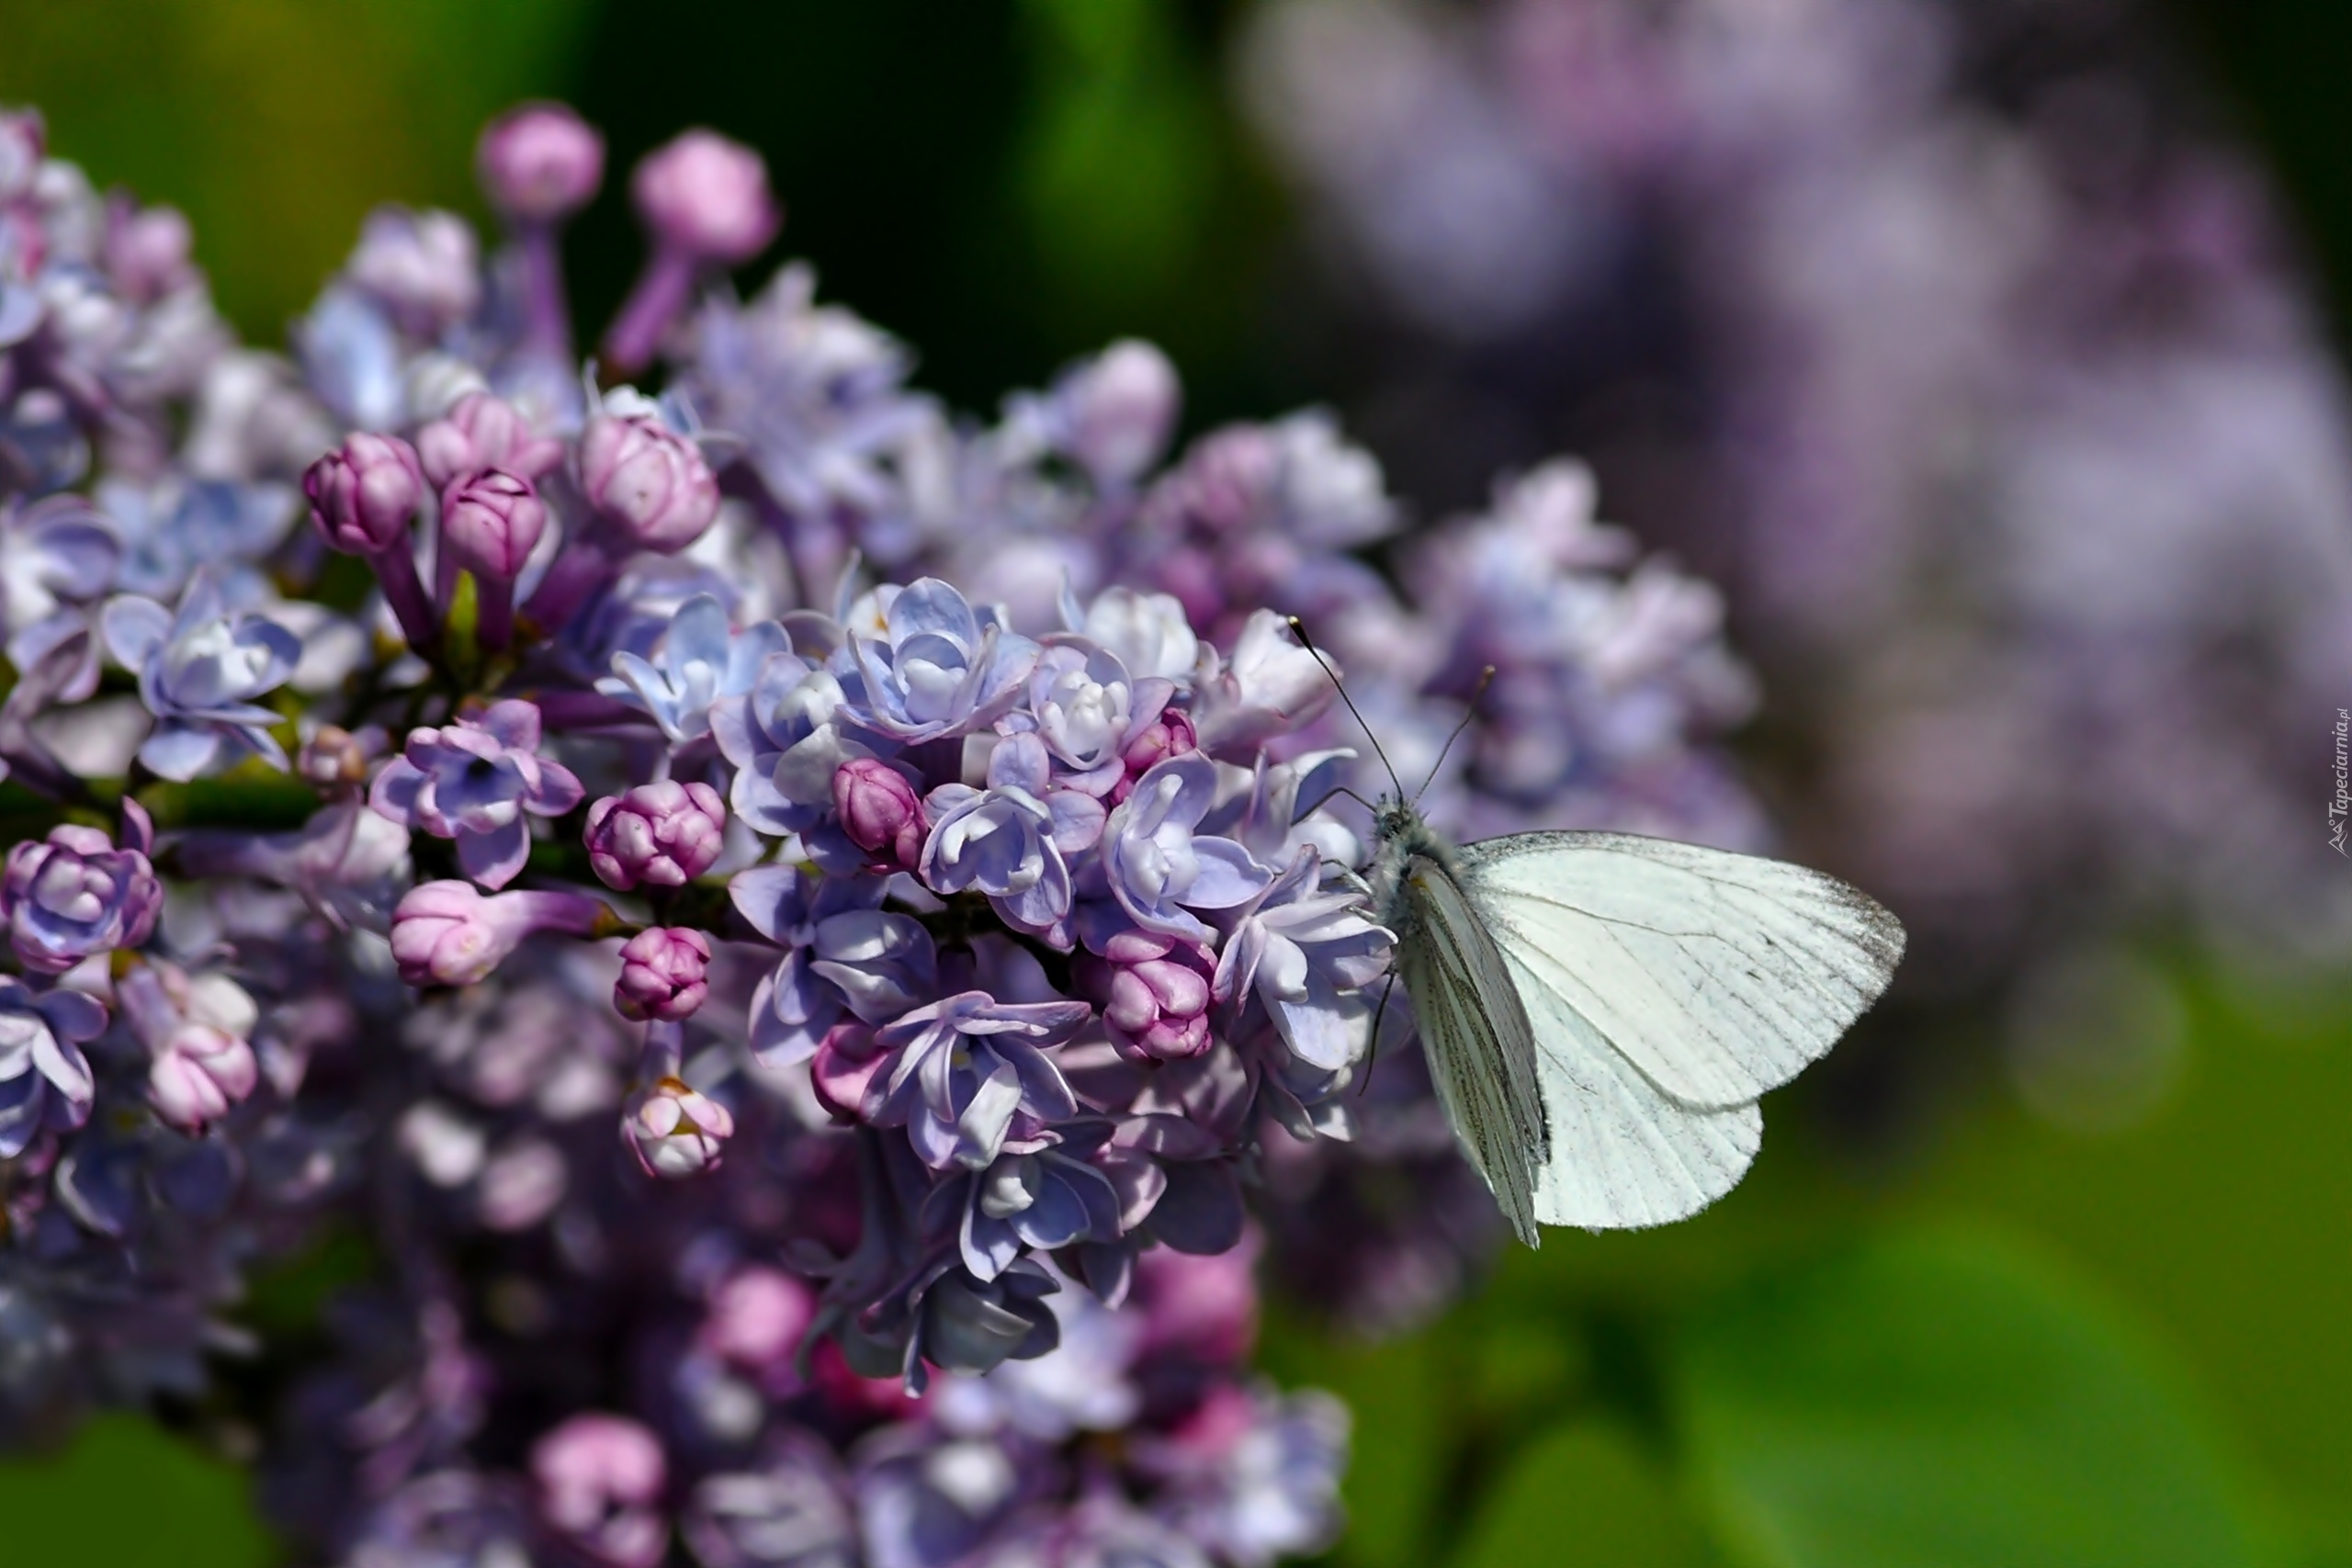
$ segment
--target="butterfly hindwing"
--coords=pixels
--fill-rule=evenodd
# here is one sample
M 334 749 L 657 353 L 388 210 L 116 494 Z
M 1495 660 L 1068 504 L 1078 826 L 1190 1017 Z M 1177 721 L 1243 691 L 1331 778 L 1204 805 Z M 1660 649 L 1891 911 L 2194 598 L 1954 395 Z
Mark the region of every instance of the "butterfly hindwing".
M 1723 1109 L 1693 1109 L 1667 1096 L 1564 1003 L 1511 945 L 1505 949 L 1506 963 L 1531 1021 L 1538 1077 L 1553 1142 L 1551 1155 L 1535 1175 L 1534 1211 L 1538 1222 L 1598 1230 L 1656 1225 L 1688 1217 L 1726 1192 L 1744 1176 L 1761 1145 L 1761 1114 L 1754 1102 Z
M 1516 1233 L 1530 1247 L 1538 1245 L 1535 1179 L 1554 1147 L 1537 1076 L 1533 1032 L 1501 954 L 1447 871 L 1435 860 L 1418 856 L 1408 861 L 1398 882 L 1403 925 L 1397 950 L 1404 980 L 1414 1005 L 1430 1073 L 1452 1124 Z

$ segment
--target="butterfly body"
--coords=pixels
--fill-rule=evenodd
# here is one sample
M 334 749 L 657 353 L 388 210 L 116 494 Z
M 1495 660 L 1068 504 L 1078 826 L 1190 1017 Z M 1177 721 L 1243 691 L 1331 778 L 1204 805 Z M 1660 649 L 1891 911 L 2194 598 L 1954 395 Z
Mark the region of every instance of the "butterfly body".
M 1535 1246 L 1540 1224 L 1612 1228 L 1662 1224 L 1695 1213 L 1738 1181 L 1761 1144 L 1757 1098 L 1826 1051 L 1889 982 L 1905 941 L 1894 917 L 1847 884 L 1792 864 L 1665 840 L 1604 832 L 1522 833 L 1454 847 L 1408 805 L 1389 801 L 1376 811 L 1371 888 L 1381 919 L 1396 935 L 1397 971 L 1414 1004 L 1432 1078 L 1459 1140 L 1521 1240 Z

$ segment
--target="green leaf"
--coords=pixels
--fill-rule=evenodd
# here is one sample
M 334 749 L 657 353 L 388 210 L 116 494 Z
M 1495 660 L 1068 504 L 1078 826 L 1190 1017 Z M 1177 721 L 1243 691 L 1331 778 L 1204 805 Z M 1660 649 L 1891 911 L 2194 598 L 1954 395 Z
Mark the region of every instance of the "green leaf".
M 260 1568 L 278 1560 L 273 1543 L 249 1506 L 247 1476 L 241 1469 L 201 1454 L 145 1419 L 118 1413 L 89 1420 L 63 1450 L 47 1459 L 0 1463 L 0 1520 L 6 1520 L 6 1545 L 0 1561 L 59 1564 L 104 1564 L 107 1568 Z
M 2221 1446 L 2137 1335 L 2055 1270 L 2000 1241 L 1933 1232 L 1883 1240 L 1742 1292 L 1690 1324 L 1670 1348 L 1672 1394 L 1696 1484 L 1736 1560 L 1767 1568 L 2233 1568 L 2279 1560 Z
M 1721 1562 L 1650 1458 L 1614 1423 L 1594 1420 L 1560 1427 L 1521 1451 L 1512 1466 L 1487 1494 L 1453 1568 L 1519 1568 L 1529 1563 L 1574 1563 L 1578 1568 L 1708 1568 Z

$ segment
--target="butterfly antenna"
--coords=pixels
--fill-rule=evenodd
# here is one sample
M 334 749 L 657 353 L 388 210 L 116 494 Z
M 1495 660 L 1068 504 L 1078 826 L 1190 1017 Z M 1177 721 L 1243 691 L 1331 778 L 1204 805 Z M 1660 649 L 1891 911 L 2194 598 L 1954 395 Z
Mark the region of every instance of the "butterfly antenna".
M 1495 666 L 1487 665 L 1483 670 L 1463 717 L 1449 735 L 1428 775 L 1413 797 L 1416 803 L 1433 783 L 1453 746 L 1476 716 L 1477 705 L 1497 672 Z
M 1296 615 L 1287 616 L 1287 624 L 1301 645 L 1322 667 L 1340 699 L 1364 733 L 1392 781 L 1399 802 L 1406 798 L 1401 783 L 1377 738 L 1349 695 L 1333 665 L 1311 639 L 1302 620 Z

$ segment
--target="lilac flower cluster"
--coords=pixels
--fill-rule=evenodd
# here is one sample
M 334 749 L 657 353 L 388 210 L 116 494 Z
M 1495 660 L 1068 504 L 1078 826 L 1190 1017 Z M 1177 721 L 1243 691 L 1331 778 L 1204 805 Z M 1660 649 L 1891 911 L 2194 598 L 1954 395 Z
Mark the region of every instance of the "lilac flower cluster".
M 1984 995 L 2040 961 L 2132 928 L 2184 920 L 2259 963 L 2340 959 L 2352 928 L 2340 883 L 2312 875 L 2312 793 L 2352 647 L 2352 475 L 2345 379 L 2261 173 L 2222 139 L 2146 29 L 2099 6 L 1952 6 L 1928 0 L 1827 0 L 1792 7 L 1632 0 L 1498 0 L 1472 7 L 1269 0 L 1244 28 L 1239 74 L 1265 137 L 1306 193 L 1329 297 L 1353 300 L 1349 335 L 1384 332 L 1422 462 L 1507 430 L 1591 430 L 1625 473 L 1668 476 L 1653 514 L 1736 592 L 1807 773 L 1787 789 L 1819 854 L 1890 897 L 1942 989 Z
M 373 1253 L 325 1318 L 333 1354 L 271 1373 L 264 1489 L 305 1551 L 351 1564 L 757 1562 L 1261 1564 L 1330 1539 L 1345 1414 L 1249 1378 L 1255 1238 L 1325 1235 L 1353 1192 L 1351 1129 L 1461 1186 L 1448 1143 L 1385 1134 L 1435 1109 L 1405 1053 L 1359 1098 L 1392 943 L 1362 897 L 1363 822 L 1340 785 L 1374 786 L 1336 715 L 1334 676 L 1281 619 L 1310 617 L 1402 767 L 1426 772 L 1490 663 L 1494 694 L 1428 799 L 1466 830 L 1546 820 L 1752 838 L 1755 817 L 1706 737 L 1747 701 L 1709 594 L 1595 524 L 1582 470 L 1547 467 L 1389 562 L 1423 591 L 1408 602 L 1379 568 L 1400 515 L 1374 462 L 1318 414 L 1213 433 L 1156 473 L 1177 419 L 1174 373 L 1148 346 L 1124 343 L 976 424 L 906 387 L 904 354 L 787 267 L 748 306 L 724 278 L 780 221 L 755 155 L 703 131 L 649 156 L 631 180 L 653 259 L 605 342 L 606 367 L 675 371 L 660 396 L 598 380 L 573 355 L 556 233 L 602 178 L 602 142 L 566 109 L 527 106 L 485 132 L 479 164 L 508 243 L 490 258 L 448 214 L 379 210 L 279 360 L 209 333 L 175 376 L 127 372 L 121 345 L 203 298 L 169 221 L 92 196 L 25 115 L 0 118 L 0 532 L 12 682 L 0 710 L 9 850 L 0 908 L 15 974 L 0 975 L 0 1437 L 53 1432 L 89 1400 L 203 1394 L 211 1358 L 254 1353 L 237 1310 L 249 1269 L 340 1233 Z M 1435 1306 L 1495 1234 L 1482 1196 L 1452 1223 L 1363 1224 L 1331 1278 L 1396 1319 Z

